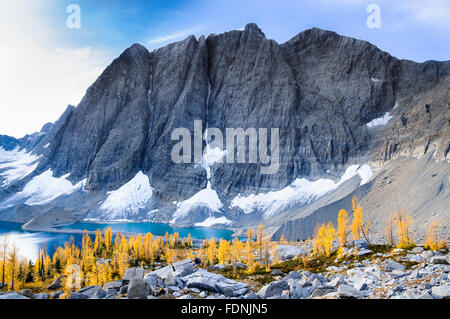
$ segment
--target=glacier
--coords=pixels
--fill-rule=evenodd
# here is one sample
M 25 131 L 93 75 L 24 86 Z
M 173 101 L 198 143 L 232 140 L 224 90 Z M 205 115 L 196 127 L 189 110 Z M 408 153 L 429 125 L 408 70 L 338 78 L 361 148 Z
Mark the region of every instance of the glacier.
M 207 188 L 203 189 L 195 194 L 190 198 L 177 204 L 177 208 L 170 223 L 175 223 L 179 220 L 187 216 L 189 212 L 196 208 L 203 207 L 208 208 L 212 212 L 218 212 L 222 206 L 222 204 L 218 196 L 216 191 L 211 188 L 211 184 L 208 180 Z
M 256 194 L 251 194 L 247 196 L 241 196 L 239 193 L 231 202 L 230 207 L 241 209 L 244 213 L 249 214 L 255 212 L 263 212 L 263 219 L 268 219 L 279 212 L 296 204 L 307 204 L 338 188 L 341 184 L 357 175 L 361 178 L 360 185 L 364 185 L 369 181 L 373 174 L 369 165 L 350 165 L 337 183 L 330 179 L 319 179 L 315 181 L 310 181 L 305 178 L 297 179 L 290 185 L 278 191 L 273 191 L 265 193 Z
M 372 128 L 384 125 L 385 125 L 394 117 L 388 112 L 386 112 L 384 116 L 375 119 L 366 124 L 368 128 Z
M 216 191 L 212 189 L 210 180 L 211 178 L 211 167 L 216 163 L 221 161 L 226 154 L 226 150 L 222 150 L 218 148 L 212 148 L 208 143 L 205 147 L 200 165 L 204 168 L 207 174 L 207 187 L 201 190 L 188 199 L 181 202 L 177 203 L 177 208 L 170 222 L 175 223 L 189 214 L 194 209 L 203 207 L 208 209 L 212 212 L 219 212 L 222 207 L 222 203 L 219 198 Z M 221 221 L 228 223 L 226 220 L 215 219 L 213 217 L 209 217 L 204 221 L 197 224 L 202 224 L 203 227 L 208 227 Z
M 149 177 L 140 170 L 133 179 L 116 190 L 108 192 L 106 198 L 101 204 L 100 208 L 103 212 L 102 217 L 107 220 L 114 221 L 126 221 L 130 218 L 139 214 L 141 210 L 145 209 L 149 203 L 153 195 L 153 191 L 148 178 Z
M 209 217 L 202 222 L 196 223 L 193 225 L 200 227 L 209 227 L 217 224 L 224 225 L 231 225 L 229 224 L 233 223 L 224 216 L 220 216 L 222 217 Z
M 35 177 L 24 186 L 23 190 L 6 199 L 0 208 L 7 208 L 16 205 L 17 202 L 25 200 L 25 204 L 30 205 L 42 205 L 47 204 L 59 197 L 65 195 L 69 195 L 76 191 L 84 189 L 86 183 L 86 179 L 74 184 L 67 180 L 69 173 L 58 178 L 53 177 L 53 173 L 50 169 Z
M 6 186 L 18 180 L 20 180 L 27 176 L 35 170 L 38 164 L 39 156 L 29 153 L 24 150 L 19 150 L 18 147 L 11 151 L 7 151 L 0 147 L 0 170 L 4 170 L 0 174 L 5 180 L 3 181 L 2 186 Z

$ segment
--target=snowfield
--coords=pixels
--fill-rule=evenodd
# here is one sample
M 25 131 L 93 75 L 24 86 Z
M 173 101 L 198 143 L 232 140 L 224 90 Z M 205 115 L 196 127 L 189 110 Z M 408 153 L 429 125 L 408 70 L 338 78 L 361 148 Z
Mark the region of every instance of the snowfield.
M 40 157 L 26 152 L 25 150 L 21 150 L 21 151 L 17 148 L 11 151 L 7 151 L 0 147 L 0 171 L 2 171 L 0 174 L 5 180 L 1 186 L 6 186 L 25 177 L 34 171 L 38 165 L 38 161 Z
M 332 191 L 339 187 L 343 183 L 353 177 L 358 175 L 361 180 L 360 185 L 366 184 L 370 179 L 373 173 L 369 165 L 352 165 L 346 169 L 340 180 L 336 183 L 330 179 L 321 179 L 314 181 L 310 181 L 304 178 L 295 180 L 292 184 L 278 191 L 272 191 L 267 193 L 253 194 L 246 196 L 237 195 L 232 201 L 230 206 L 241 209 L 244 213 L 249 214 L 253 212 L 262 212 L 265 219 L 267 219 L 281 211 L 290 207 L 296 204 L 307 204 Z
M 386 125 L 393 117 L 389 112 L 386 112 L 385 115 L 379 118 L 377 118 L 368 123 L 367 122 L 367 127 L 370 128 Z
M 69 195 L 76 191 L 83 189 L 86 184 L 86 179 L 83 180 L 74 185 L 66 179 L 69 175 L 69 173 L 58 178 L 53 177 L 53 173 L 50 169 L 35 177 L 28 183 L 27 183 L 22 191 L 15 194 L 5 201 L 2 208 L 10 207 L 25 199 L 25 204 L 30 205 L 41 205 L 49 203 L 59 197 L 65 195 Z
M 206 188 L 198 192 L 190 198 L 177 204 L 177 209 L 173 216 L 171 223 L 174 223 L 178 220 L 187 216 L 191 210 L 196 208 L 203 207 L 209 208 L 213 212 L 218 212 L 222 206 L 222 204 L 215 190 L 211 189 L 211 185 L 209 181 Z
M 197 193 L 187 200 L 177 203 L 177 208 L 170 223 L 175 223 L 179 220 L 185 217 L 193 210 L 197 208 L 206 207 L 212 212 L 218 212 L 222 206 L 222 204 L 218 196 L 216 191 L 211 188 L 210 177 L 211 179 L 211 166 L 218 162 L 221 162 L 226 154 L 226 150 L 221 150 L 218 148 L 212 148 L 208 145 L 206 145 L 200 165 L 206 170 L 207 176 L 207 187 Z M 228 224 L 232 222 L 223 217 L 218 218 L 210 217 L 203 222 L 195 224 L 197 226 L 208 227 L 215 224 Z
M 195 223 L 195 226 L 202 227 L 209 227 L 216 224 L 224 225 L 228 225 L 232 223 L 231 221 L 226 218 L 227 217 L 221 216 L 223 217 L 209 217 L 205 220 L 204 221 L 199 223 Z
M 139 214 L 140 210 L 145 209 L 153 195 L 153 191 L 150 185 L 149 180 L 147 175 L 146 175 L 140 170 L 133 179 L 116 190 L 107 193 L 107 197 L 100 206 L 100 209 L 104 211 L 103 217 L 107 220 L 123 221 L 129 219 L 127 218 Z

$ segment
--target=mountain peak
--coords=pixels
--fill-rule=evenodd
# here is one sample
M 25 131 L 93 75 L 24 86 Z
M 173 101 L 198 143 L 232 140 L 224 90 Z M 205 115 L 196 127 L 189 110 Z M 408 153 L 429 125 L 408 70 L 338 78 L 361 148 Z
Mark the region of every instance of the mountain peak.
M 266 35 L 263 32 L 256 23 L 248 23 L 244 28 L 244 33 L 254 34 L 258 34 L 264 36 Z
M 142 45 L 137 43 L 135 43 L 124 51 L 122 55 L 124 55 L 134 58 L 138 56 L 146 55 L 150 52 Z

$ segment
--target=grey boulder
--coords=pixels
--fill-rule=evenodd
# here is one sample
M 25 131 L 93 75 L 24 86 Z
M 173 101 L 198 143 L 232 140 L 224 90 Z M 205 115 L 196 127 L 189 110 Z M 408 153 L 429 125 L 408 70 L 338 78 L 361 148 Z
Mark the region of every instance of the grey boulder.
M 125 272 L 124 276 L 122 280 L 122 285 L 127 285 L 131 280 L 136 278 L 138 279 L 142 279 L 144 276 L 145 270 L 142 268 L 138 267 L 134 267 L 132 268 L 128 268 Z
M 343 299 L 348 298 L 354 298 L 358 299 L 364 297 L 364 294 L 360 291 L 356 290 L 353 286 L 349 285 L 340 285 L 337 290 L 339 297 Z
M 236 297 L 244 295 L 248 292 L 248 285 L 243 283 L 237 282 L 233 280 L 225 278 L 224 276 L 207 272 L 208 271 L 200 270 L 196 272 L 183 278 L 186 282 L 186 286 L 189 288 L 196 288 L 202 291 L 206 291 L 215 292 L 225 295 L 229 297 Z
M 432 287 L 431 291 L 432 295 L 437 296 L 440 298 L 450 299 L 450 284 L 445 285 Z
M 147 299 L 148 294 L 149 296 L 150 289 L 146 282 L 142 279 L 138 278 L 133 278 L 130 282 L 128 286 L 128 288 L 127 295 L 129 299 Z
M 7 292 L 9 293 L 0 294 L 0 299 L 31 299 L 19 293 L 15 292 Z
M 281 296 L 284 290 L 288 290 L 290 289 L 289 284 L 285 281 L 283 280 L 279 280 L 281 281 L 275 281 L 268 284 L 262 287 L 257 293 L 258 297 L 263 298 L 267 298 L 275 296 Z
M 388 262 L 385 267 L 386 271 L 401 270 L 405 270 L 407 267 L 395 261 L 392 260 Z

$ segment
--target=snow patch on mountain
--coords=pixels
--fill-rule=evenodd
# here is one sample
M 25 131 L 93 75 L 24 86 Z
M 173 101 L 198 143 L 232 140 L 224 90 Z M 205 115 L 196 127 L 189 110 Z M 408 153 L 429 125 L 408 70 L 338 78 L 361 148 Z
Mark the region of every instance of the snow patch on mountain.
M 315 181 L 310 181 L 304 178 L 297 179 L 290 185 L 278 191 L 272 191 L 267 193 L 253 194 L 246 196 L 238 195 L 232 200 L 230 206 L 241 209 L 244 213 L 249 214 L 253 212 L 262 212 L 265 219 L 269 218 L 285 209 L 296 204 L 306 204 L 315 200 L 329 192 L 334 190 L 346 181 L 359 174 L 361 181 L 360 185 L 367 183 L 373 174 L 369 165 L 353 165 L 348 167 L 338 182 L 328 179 L 319 179 Z
M 105 212 L 102 217 L 107 220 L 114 220 L 119 221 L 128 220 L 128 217 L 139 215 L 140 211 L 146 208 L 153 195 L 153 191 L 150 185 L 148 176 L 141 171 L 139 171 L 133 179 L 116 190 L 107 193 L 107 197 L 100 206 L 100 209 Z
M 373 174 L 373 172 L 370 166 L 368 165 L 362 165 L 362 166 L 358 168 L 357 172 L 361 179 L 360 185 L 364 185 L 364 184 L 368 183 Z
M 207 174 L 207 180 L 209 181 L 211 177 L 211 168 L 214 164 L 218 162 L 222 162 L 223 157 L 226 155 L 226 150 L 221 150 L 218 148 L 213 148 L 209 146 L 211 145 L 206 145 L 202 158 L 200 165 L 206 170 Z
M 43 205 L 49 203 L 59 197 L 65 195 L 69 195 L 79 190 L 82 190 L 86 184 L 86 179 L 74 184 L 67 180 L 69 173 L 58 178 L 53 177 L 53 173 L 50 169 L 39 175 L 34 177 L 31 181 L 27 183 L 22 191 L 17 193 L 9 198 L 3 203 L 2 208 L 10 207 L 25 199 L 25 204 L 30 205 Z
M 217 224 L 224 225 L 228 225 L 232 223 L 231 221 L 226 218 L 227 217 L 221 216 L 223 217 L 209 217 L 205 220 L 203 222 L 195 223 L 195 226 L 202 227 L 209 227 Z
M 177 208 L 170 223 L 175 223 L 176 221 L 181 219 L 187 216 L 189 212 L 196 208 L 201 207 L 205 207 L 210 209 L 213 213 L 219 211 L 222 206 L 222 204 L 218 196 L 216 191 L 211 188 L 210 182 L 208 182 L 207 187 L 204 189 L 198 192 L 190 198 L 177 204 Z
M 383 81 L 382 80 L 377 78 L 372 77 L 371 80 L 371 81 L 375 83 L 379 83 Z
M 384 125 L 385 125 L 394 117 L 388 112 L 387 112 L 381 117 L 373 120 L 366 124 L 368 128 L 372 128 Z
M 22 179 L 34 171 L 38 165 L 38 161 L 40 157 L 27 152 L 24 150 L 20 150 L 17 148 L 11 151 L 7 151 L 0 147 L 0 171 L 2 171 L 0 174 L 4 179 L 2 186 L 6 186 L 10 184 L 15 181 Z

